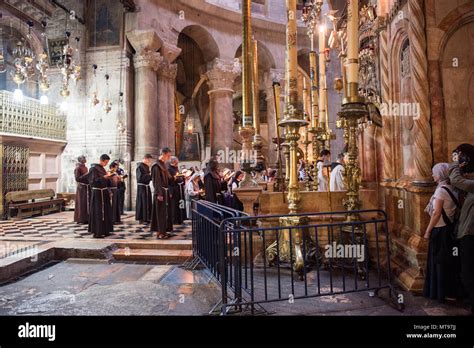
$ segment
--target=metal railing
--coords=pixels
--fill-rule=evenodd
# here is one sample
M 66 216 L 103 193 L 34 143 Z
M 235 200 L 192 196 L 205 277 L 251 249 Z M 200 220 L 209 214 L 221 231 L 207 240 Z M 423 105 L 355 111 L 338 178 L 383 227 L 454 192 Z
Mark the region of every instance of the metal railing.
M 22 101 L 16 101 L 11 92 L 5 91 L 0 91 L 0 133 L 12 134 L 19 135 L 65 141 L 67 128 L 66 120 L 66 116 L 60 113 L 57 107 L 50 105 L 43 105 L 37 100 L 32 98 L 24 97 Z
M 365 210 L 352 212 L 360 217 L 359 221 L 346 222 L 347 211 L 309 214 L 258 216 L 243 216 L 241 212 L 204 201 L 197 201 L 193 208 L 193 248 L 195 256 L 210 270 L 221 286 L 222 294 L 220 309 L 221 314 L 226 314 L 232 310 L 241 311 L 248 309 L 254 314 L 257 306 L 263 308 L 262 304 L 268 304 L 276 311 L 283 310 L 278 308 L 278 303 L 325 296 L 364 292 L 375 295 L 382 289 L 388 289 L 389 297 L 393 305 L 399 310 L 403 310 L 403 304 L 398 302 L 398 295 L 393 285 L 390 264 L 390 240 L 388 230 L 386 213 L 381 210 Z M 286 226 L 280 221 L 288 218 L 299 219 L 303 224 Z

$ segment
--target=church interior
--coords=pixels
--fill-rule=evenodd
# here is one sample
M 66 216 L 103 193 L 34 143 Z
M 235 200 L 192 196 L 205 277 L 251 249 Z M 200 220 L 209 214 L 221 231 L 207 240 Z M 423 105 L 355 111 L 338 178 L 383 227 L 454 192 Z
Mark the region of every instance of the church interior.
M 354 244 L 354 236 L 360 236 L 372 269 L 366 274 L 385 268 L 393 298 L 395 288 L 406 313 L 420 315 L 469 315 L 468 305 L 446 301 L 441 304 L 426 298 L 431 262 L 429 231 L 442 231 L 438 221 L 434 228 L 429 207 L 441 182 L 434 165 L 460 163 L 474 143 L 474 0 L 6 0 L 0 2 L 0 226 L 0 314 L 140 314 L 205 314 L 221 296 L 209 273 L 222 282 L 224 254 L 210 248 L 245 244 L 239 268 L 247 275 L 247 264 L 265 269 L 265 303 L 267 272 L 286 262 L 291 281 L 315 284 L 316 272 L 308 279 L 309 245 L 315 250 L 314 260 L 328 263 L 318 252 L 331 243 L 330 227 Z M 99 273 L 116 277 L 103 282 L 114 289 L 117 302 L 106 309 L 97 290 L 84 295 L 79 274 L 95 279 Z M 466 212 L 474 194 L 474 180 L 467 172 L 461 179 L 466 196 L 459 219 L 464 221 L 465 249 L 473 250 L 473 210 Z M 328 303 L 297 307 L 272 306 L 277 313 L 314 314 L 331 310 Z M 132 288 L 144 298 L 156 296 L 158 284 L 165 312 L 126 296 Z M 472 263 L 459 281 L 472 298 Z M 210 198 L 213 183 L 206 183 L 207 175 L 228 184 Z M 194 303 L 188 307 L 170 294 L 189 295 Z M 362 315 L 400 315 L 398 311 L 383 309 Z M 200 261 L 209 272 L 197 277 L 193 272 Z M 356 277 L 359 265 L 342 272 L 342 277 Z M 77 170 L 80 165 L 85 168 L 86 181 L 80 181 Z M 53 274 L 56 287 L 43 280 Z M 163 175 L 173 178 L 173 183 L 162 183 Z M 219 239 L 223 228 L 230 238 Z M 196 287 L 188 291 L 185 285 L 196 282 Z M 228 270 L 238 270 L 231 259 Z M 201 234 L 217 242 L 204 242 Z M 107 218 L 115 221 L 108 231 Z M 464 255 L 460 263 L 474 260 Z M 31 287 L 31 294 L 18 293 Z M 338 296 L 348 296 L 345 288 Z M 353 256 L 344 259 L 352 265 Z M 210 234 L 208 225 L 217 230 Z

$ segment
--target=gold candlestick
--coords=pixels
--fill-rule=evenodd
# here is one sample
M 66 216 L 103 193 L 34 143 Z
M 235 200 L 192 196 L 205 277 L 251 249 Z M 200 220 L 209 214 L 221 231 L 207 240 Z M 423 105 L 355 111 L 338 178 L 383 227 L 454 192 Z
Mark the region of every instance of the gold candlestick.
M 298 142 L 300 135 L 299 131 L 301 127 L 307 125 L 306 119 L 304 121 L 303 113 L 298 104 L 297 73 L 297 35 L 296 0 L 286 0 L 288 20 L 286 34 L 287 53 L 286 78 L 287 93 L 284 118 L 279 124 L 286 129 L 285 136 L 289 152 L 289 163 L 288 206 L 290 214 L 297 214 L 299 211 L 301 198 L 298 180 L 298 169 L 297 152 Z M 304 264 L 302 249 L 302 232 L 296 233 L 292 233 L 291 227 L 306 224 L 309 219 L 297 216 L 280 217 L 280 225 L 286 227 L 290 227 L 290 229 L 281 231 L 278 236 L 280 243 L 279 253 L 280 261 L 289 262 L 295 271 L 302 276 Z M 290 252 L 290 244 L 294 249 L 292 258 Z M 267 250 L 267 254 L 272 254 L 272 251 Z
M 258 185 L 251 177 L 251 166 L 250 159 L 252 155 L 252 140 L 255 130 L 253 127 L 253 118 L 251 113 L 250 104 L 252 96 L 252 76 L 251 49 L 251 0 L 243 0 L 242 5 L 243 36 L 242 51 L 242 107 L 243 113 L 242 126 L 239 131 L 242 138 L 242 156 L 241 160 L 242 170 L 247 173 L 240 187 L 254 187 Z
M 252 86 L 252 93 L 253 115 L 253 124 L 255 131 L 252 144 L 253 149 L 256 156 L 256 162 L 255 169 L 259 178 L 260 176 L 260 172 L 265 169 L 265 159 L 262 153 L 262 138 L 260 132 L 260 102 L 259 83 L 258 60 L 258 43 L 254 38 L 252 48 L 252 69 L 253 73 Z

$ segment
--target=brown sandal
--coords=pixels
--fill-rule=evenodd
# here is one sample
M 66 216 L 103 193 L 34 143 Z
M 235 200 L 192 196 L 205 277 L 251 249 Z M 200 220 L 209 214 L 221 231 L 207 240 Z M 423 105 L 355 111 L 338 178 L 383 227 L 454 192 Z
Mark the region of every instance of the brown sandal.
M 163 233 L 159 234 L 158 234 L 157 238 L 160 239 L 168 239 L 169 237 L 167 234 Z

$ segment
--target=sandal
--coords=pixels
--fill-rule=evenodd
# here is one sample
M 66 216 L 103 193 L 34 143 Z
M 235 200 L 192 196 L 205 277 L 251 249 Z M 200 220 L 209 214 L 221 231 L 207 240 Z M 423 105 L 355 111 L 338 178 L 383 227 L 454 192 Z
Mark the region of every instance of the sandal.
M 163 233 L 162 233 L 158 235 L 157 238 L 162 240 L 163 239 L 168 239 L 169 237 L 167 234 Z

